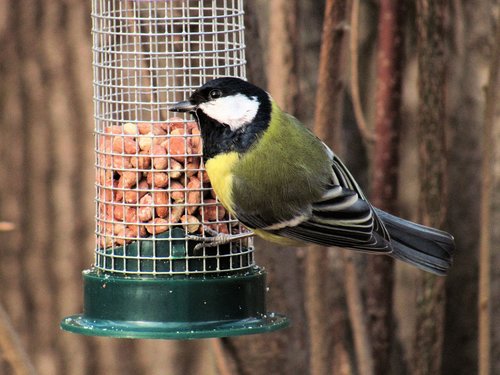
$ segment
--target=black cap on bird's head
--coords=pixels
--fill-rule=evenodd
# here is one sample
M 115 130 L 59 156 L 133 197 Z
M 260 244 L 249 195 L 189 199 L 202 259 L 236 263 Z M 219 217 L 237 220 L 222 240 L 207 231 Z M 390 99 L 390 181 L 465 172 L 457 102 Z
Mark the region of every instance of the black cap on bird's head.
M 168 110 L 176 112 L 188 112 L 204 115 L 222 125 L 228 126 L 233 130 L 238 129 L 265 115 L 270 116 L 271 107 L 269 95 L 265 91 L 254 85 L 239 78 L 233 77 L 225 77 L 211 80 L 207 82 L 202 86 L 194 91 L 188 100 L 176 103 Z

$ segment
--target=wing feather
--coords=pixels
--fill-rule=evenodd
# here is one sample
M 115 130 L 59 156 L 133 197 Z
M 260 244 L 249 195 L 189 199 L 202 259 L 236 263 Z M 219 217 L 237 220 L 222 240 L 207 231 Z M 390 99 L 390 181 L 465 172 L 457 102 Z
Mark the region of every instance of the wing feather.
M 314 202 L 305 202 L 303 207 L 292 217 L 286 218 L 279 222 L 272 223 L 257 214 L 250 214 L 237 211 L 238 219 L 251 228 L 260 229 L 284 237 L 305 242 L 315 243 L 320 245 L 345 247 L 361 251 L 386 253 L 392 251 L 389 234 L 352 176 L 337 156 L 325 145 L 325 149 L 331 159 L 332 175 L 330 183 L 326 186 L 322 197 Z
M 390 238 L 387 231 L 351 174 L 337 156 L 327 148 L 331 156 L 333 175 L 332 184 L 328 186 L 322 198 L 317 202 L 311 203 L 312 213 L 309 218 L 296 226 L 284 228 L 274 233 L 285 237 L 327 246 L 335 246 L 346 247 L 369 252 L 380 252 L 384 253 L 392 251 L 390 244 Z

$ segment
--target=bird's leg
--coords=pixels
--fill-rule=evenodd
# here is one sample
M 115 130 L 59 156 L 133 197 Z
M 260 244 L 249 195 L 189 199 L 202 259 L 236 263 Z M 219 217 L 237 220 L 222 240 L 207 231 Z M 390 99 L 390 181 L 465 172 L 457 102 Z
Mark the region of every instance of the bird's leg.
M 236 234 L 232 234 L 220 233 L 208 227 L 204 226 L 204 231 L 212 237 L 208 237 L 193 235 L 187 235 L 185 239 L 201 242 L 194 246 L 194 251 L 198 251 L 202 248 L 209 247 L 214 247 L 226 244 L 243 239 L 248 238 L 253 236 L 255 234 L 252 232 L 247 232 Z

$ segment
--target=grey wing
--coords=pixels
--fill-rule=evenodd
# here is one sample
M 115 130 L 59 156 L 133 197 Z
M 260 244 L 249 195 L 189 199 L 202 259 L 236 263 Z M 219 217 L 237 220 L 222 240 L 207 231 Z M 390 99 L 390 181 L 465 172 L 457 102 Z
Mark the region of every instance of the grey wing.
M 307 219 L 293 226 L 289 226 L 275 230 L 269 232 L 285 237 L 326 246 L 334 246 L 345 247 L 362 251 L 387 253 L 392 251 L 388 232 L 350 173 L 338 158 L 327 148 L 331 155 L 333 174 L 333 179 L 321 199 L 311 205 L 311 214 Z

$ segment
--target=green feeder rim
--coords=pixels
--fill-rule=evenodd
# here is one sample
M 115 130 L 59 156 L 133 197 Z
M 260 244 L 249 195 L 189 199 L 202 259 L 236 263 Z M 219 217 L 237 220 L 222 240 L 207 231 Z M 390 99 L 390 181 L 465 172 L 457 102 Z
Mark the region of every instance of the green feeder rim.
M 62 329 L 70 332 L 88 335 L 124 338 L 177 339 L 190 339 L 254 334 L 274 331 L 288 326 L 289 320 L 284 316 L 266 311 L 265 294 L 265 271 L 256 267 L 249 272 L 239 275 L 208 277 L 166 278 L 134 278 L 114 276 L 93 270 L 84 272 L 84 313 L 67 317 L 61 323 Z

